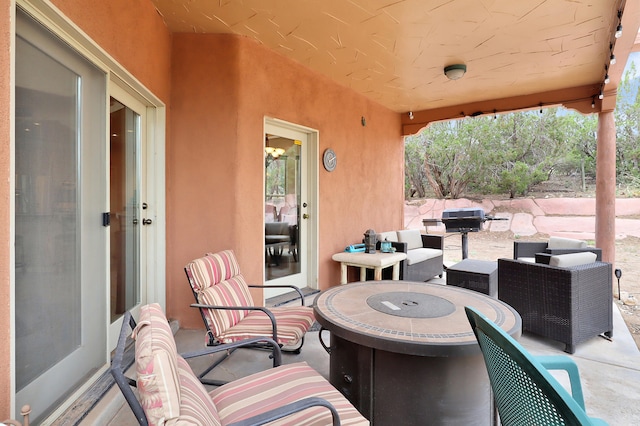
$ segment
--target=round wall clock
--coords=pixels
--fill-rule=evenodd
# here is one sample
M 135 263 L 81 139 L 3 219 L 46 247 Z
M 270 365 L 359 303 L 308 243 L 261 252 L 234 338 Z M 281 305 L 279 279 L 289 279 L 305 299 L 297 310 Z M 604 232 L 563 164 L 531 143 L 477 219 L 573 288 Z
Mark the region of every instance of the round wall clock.
M 337 158 L 335 152 L 331 149 L 326 149 L 323 154 L 323 164 L 325 169 L 330 172 L 334 170 L 336 168 L 337 162 Z

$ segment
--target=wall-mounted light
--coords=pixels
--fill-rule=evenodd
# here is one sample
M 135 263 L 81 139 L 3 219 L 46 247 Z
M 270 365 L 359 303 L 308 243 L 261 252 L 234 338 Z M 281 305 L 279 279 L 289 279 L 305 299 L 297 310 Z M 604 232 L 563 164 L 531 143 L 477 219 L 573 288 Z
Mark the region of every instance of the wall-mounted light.
M 462 64 L 452 64 L 444 68 L 444 73 L 448 79 L 452 80 L 456 80 L 461 78 L 466 73 L 467 69 L 466 65 Z

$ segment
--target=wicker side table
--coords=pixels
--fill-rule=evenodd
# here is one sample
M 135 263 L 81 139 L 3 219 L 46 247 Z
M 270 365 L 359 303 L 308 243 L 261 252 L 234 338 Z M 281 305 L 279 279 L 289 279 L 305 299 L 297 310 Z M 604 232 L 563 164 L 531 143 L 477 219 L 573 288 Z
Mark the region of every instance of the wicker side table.
M 498 274 L 496 261 L 490 261 L 469 259 L 465 259 L 460 262 L 448 268 L 446 272 L 446 280 L 447 284 L 472 290 L 497 298 L 498 290 Z

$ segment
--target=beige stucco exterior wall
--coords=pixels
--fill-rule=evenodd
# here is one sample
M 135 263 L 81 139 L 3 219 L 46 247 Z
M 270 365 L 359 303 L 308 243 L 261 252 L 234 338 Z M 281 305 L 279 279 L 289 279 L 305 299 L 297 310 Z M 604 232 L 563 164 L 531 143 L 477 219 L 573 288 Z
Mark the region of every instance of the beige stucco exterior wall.
M 339 283 L 339 265 L 331 260 L 331 254 L 343 250 L 345 245 L 360 241 L 366 229 L 391 230 L 402 226 L 403 188 L 403 140 L 400 134 L 400 116 L 259 45 L 250 39 L 226 35 L 175 34 L 173 49 L 171 144 L 167 148 L 167 309 L 169 315 L 180 320 L 183 327 L 203 327 L 198 312 L 187 307 L 194 301 L 182 269 L 188 261 L 205 253 L 229 248 L 235 251 L 246 279 L 261 284 L 263 275 L 263 214 L 264 116 L 272 117 L 319 130 L 319 154 L 330 146 L 338 155 L 338 168 L 330 174 L 319 166 L 319 286 L 323 289 Z M 360 123 L 364 115 L 366 127 Z

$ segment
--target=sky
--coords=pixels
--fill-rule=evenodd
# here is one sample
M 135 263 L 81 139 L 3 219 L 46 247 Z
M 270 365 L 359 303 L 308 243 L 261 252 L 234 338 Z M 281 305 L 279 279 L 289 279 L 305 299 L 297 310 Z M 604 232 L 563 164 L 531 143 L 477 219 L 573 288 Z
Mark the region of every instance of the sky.
M 625 66 L 625 70 L 623 71 L 623 75 L 625 75 L 631 64 L 632 63 L 634 63 L 636 72 L 635 71 L 634 79 L 636 76 L 637 78 L 640 73 L 640 52 L 631 52 L 628 58 L 627 64 Z

